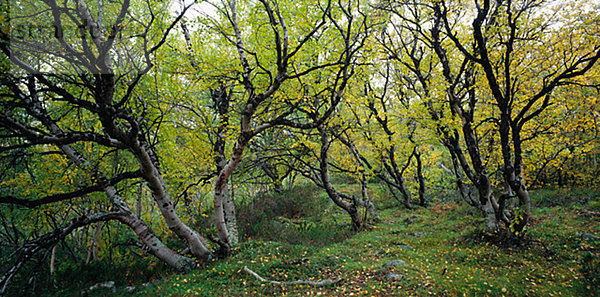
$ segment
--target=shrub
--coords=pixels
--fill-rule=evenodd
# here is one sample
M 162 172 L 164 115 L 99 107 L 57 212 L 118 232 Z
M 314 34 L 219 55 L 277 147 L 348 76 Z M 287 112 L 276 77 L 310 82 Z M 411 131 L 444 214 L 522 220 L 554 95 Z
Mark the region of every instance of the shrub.
M 317 246 L 321 246 L 344 240 L 349 234 L 348 228 L 339 226 L 334 222 L 325 220 L 326 216 L 332 215 L 327 196 L 319 188 L 311 184 L 296 185 L 293 189 L 277 193 L 263 193 L 256 196 L 251 202 L 238 208 L 238 223 L 243 237 L 250 238 L 257 238 L 294 244 L 307 244 Z M 309 227 L 300 226 L 283 222 L 277 217 L 284 217 L 290 219 L 300 219 L 307 222 Z M 323 193 L 321 196 L 315 193 Z

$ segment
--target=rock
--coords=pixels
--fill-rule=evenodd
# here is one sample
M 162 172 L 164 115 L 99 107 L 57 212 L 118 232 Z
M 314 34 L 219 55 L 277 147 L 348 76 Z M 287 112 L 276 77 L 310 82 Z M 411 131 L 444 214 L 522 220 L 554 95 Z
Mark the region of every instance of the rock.
M 411 249 L 411 246 L 407 245 L 399 245 L 400 248 L 408 250 L 409 249 Z
M 107 282 L 98 283 L 92 286 L 88 289 L 90 291 L 102 288 L 107 288 L 111 289 L 115 287 L 115 282 L 113 281 L 105 281 Z
M 582 233 L 580 236 L 582 240 L 595 241 L 599 241 L 600 239 L 596 236 L 592 234 L 588 233 Z
M 125 288 L 125 292 L 130 294 L 134 292 L 136 288 L 135 286 L 128 286 Z
M 412 235 L 410 236 L 419 237 L 423 237 L 427 234 L 424 232 L 416 232 L 409 235 Z
M 392 260 L 388 262 L 383 265 L 384 268 L 399 267 L 404 267 L 408 266 L 405 261 L 397 259 L 396 260 Z
M 403 274 L 399 274 L 391 273 L 386 275 L 386 278 L 393 281 L 397 281 L 401 280 L 404 276 Z
M 98 289 L 111 289 L 111 292 L 114 293 L 116 292 L 115 283 L 114 281 L 108 281 L 104 282 L 98 283 L 90 287 L 86 290 L 82 290 L 81 293 L 82 296 L 87 296 L 89 292 L 91 292 Z

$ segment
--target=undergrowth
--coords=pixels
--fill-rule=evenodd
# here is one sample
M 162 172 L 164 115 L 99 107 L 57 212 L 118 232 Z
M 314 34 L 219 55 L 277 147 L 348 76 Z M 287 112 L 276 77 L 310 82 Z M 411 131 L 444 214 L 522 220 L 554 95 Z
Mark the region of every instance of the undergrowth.
M 173 274 L 144 286 L 136 285 L 135 296 L 413 296 L 583 296 L 598 295 L 599 266 L 598 262 L 598 243 L 592 236 L 600 234 L 600 218 L 592 207 L 596 203 L 599 195 L 591 195 L 586 203 L 576 199 L 561 206 L 547 205 L 534 193 L 534 202 L 541 206 L 534 208 L 532 221 L 520 245 L 499 245 L 492 234 L 483 233 L 483 219 L 467 205 L 459 202 L 439 200 L 429 207 L 410 211 L 397 207 L 379 211 L 381 221 L 365 232 L 351 233 L 347 224 L 348 216 L 331 208 L 325 198 L 323 204 L 328 211 L 292 210 L 303 205 L 293 204 L 301 201 L 301 195 L 315 195 L 316 189 L 292 191 L 265 198 L 277 200 L 286 197 L 291 201 L 277 201 L 270 206 L 284 209 L 258 208 L 258 200 L 251 208 L 239 210 L 241 214 L 259 209 L 265 211 L 264 217 L 253 214 L 260 224 L 243 229 L 248 234 L 243 242 L 233 249 L 233 255 L 184 275 Z M 343 279 L 340 283 L 322 287 L 312 287 L 304 285 L 277 285 L 261 282 L 242 270 L 246 266 L 263 277 L 277 281 Z M 312 221 L 315 225 L 307 230 L 287 229 L 293 226 L 277 226 L 273 223 L 279 215 L 292 219 Z M 406 266 L 386 267 L 391 260 L 403 260 Z M 395 281 L 388 278 L 391 273 L 403 276 Z M 131 295 L 120 288 L 115 294 Z M 348 192 L 354 189 L 346 185 Z

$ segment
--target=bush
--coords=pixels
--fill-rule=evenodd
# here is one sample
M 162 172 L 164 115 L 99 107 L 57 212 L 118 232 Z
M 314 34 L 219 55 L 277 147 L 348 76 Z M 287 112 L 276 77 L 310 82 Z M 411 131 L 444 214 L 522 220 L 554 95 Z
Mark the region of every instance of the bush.
M 240 206 L 238 210 L 238 223 L 242 236 L 246 238 L 259 238 L 263 240 L 284 242 L 292 244 L 307 244 L 317 246 L 321 246 L 344 240 L 350 232 L 348 227 L 340 227 L 334 222 L 325 219 L 333 213 L 327 197 L 322 190 L 311 184 L 296 185 L 293 189 L 277 193 L 263 193 L 256 196 L 251 203 Z M 277 217 L 284 217 L 288 219 L 305 222 L 302 226 L 283 222 Z M 319 196 L 315 193 L 324 193 Z

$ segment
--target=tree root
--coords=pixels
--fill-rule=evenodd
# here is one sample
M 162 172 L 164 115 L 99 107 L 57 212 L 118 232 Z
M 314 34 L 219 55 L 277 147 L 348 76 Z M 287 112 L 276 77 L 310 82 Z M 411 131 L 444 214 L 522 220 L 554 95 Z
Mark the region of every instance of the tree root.
M 316 281 L 307 280 L 285 281 L 276 281 L 267 279 L 262 277 L 256 273 L 245 266 L 243 269 L 245 272 L 253 276 L 260 281 L 278 285 L 302 284 L 314 286 L 323 286 L 335 284 L 341 281 L 341 278 L 331 279 L 327 279 L 316 282 Z

